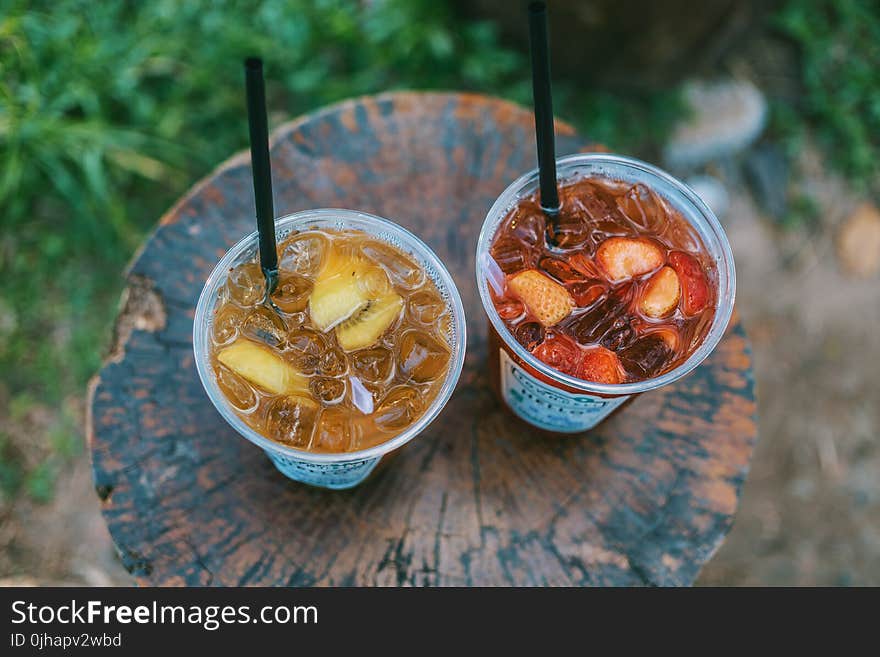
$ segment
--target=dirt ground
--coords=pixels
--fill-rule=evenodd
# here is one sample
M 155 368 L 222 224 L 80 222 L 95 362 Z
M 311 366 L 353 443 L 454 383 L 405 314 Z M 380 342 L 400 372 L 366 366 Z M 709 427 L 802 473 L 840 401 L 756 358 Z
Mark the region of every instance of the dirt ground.
M 18 498 L 0 527 L 0 574 L 0 584 L 25 585 L 72 585 L 99 586 L 132 585 L 133 581 L 118 560 L 106 527 L 99 511 L 98 498 L 94 492 L 88 455 L 84 454 L 59 478 L 53 502 L 41 506 L 23 498 Z
M 880 344 L 880 281 L 877 276 L 861 280 L 842 273 L 835 250 L 839 226 L 854 210 L 856 202 L 839 179 L 823 170 L 816 157 L 804 157 L 801 183 L 819 200 L 821 214 L 817 229 L 780 230 L 760 212 L 731 166 L 721 172 L 732 201 L 724 222 L 736 257 L 738 280 L 738 308 L 753 342 L 758 396 L 760 438 L 733 531 L 697 582 L 702 585 L 880 585 L 880 447 L 876 441 L 880 422 Z M 112 585 L 132 583 L 115 556 L 92 486 L 87 453 L 82 453 L 58 480 L 53 502 L 41 505 L 21 497 L 0 515 L 0 579 L 3 583 Z
M 817 231 L 779 232 L 759 213 L 748 194 L 735 192 L 726 225 L 737 264 L 738 306 L 754 347 L 760 437 L 733 530 L 713 560 L 704 568 L 699 584 L 714 585 L 880 585 L 880 446 L 876 440 L 880 426 L 880 349 L 880 278 L 876 275 L 861 280 L 842 273 L 836 247 L 841 224 L 851 215 L 859 201 L 848 191 L 840 179 L 825 172 L 815 156 L 807 154 L 801 164 L 804 176 L 801 185 L 815 196 L 821 208 Z

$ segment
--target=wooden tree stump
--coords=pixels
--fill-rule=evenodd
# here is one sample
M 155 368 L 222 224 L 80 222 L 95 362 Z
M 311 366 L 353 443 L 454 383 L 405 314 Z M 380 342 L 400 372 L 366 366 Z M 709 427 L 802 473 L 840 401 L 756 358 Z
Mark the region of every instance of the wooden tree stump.
M 126 567 L 141 585 L 588 585 L 689 584 L 719 546 L 731 524 L 756 438 L 755 407 L 749 345 L 737 322 L 706 363 L 678 383 L 644 395 L 591 433 L 563 439 L 544 439 L 507 414 L 489 390 L 486 368 L 487 325 L 473 281 L 476 236 L 491 203 L 514 178 L 535 165 L 532 113 L 504 101 L 468 94 L 397 93 L 348 101 L 289 123 L 275 132 L 272 150 L 277 214 L 331 206 L 363 209 L 403 224 L 427 241 L 452 271 L 466 306 L 469 340 L 465 369 L 452 400 L 434 423 L 361 486 L 343 493 L 316 489 L 283 478 L 261 451 L 227 427 L 204 393 L 194 369 L 191 336 L 194 307 L 206 277 L 222 254 L 254 225 L 252 183 L 247 155 L 236 156 L 199 184 L 165 216 L 131 266 L 113 354 L 91 386 L 89 434 L 96 488 L 106 521 Z M 590 149 L 568 126 L 558 125 L 560 155 Z

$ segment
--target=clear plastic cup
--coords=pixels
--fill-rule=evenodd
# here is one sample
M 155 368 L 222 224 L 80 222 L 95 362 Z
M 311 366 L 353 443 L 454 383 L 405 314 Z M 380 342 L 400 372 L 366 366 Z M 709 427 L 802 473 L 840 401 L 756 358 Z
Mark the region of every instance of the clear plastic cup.
M 594 427 L 632 396 L 672 383 L 692 371 L 714 350 L 723 335 L 732 314 L 735 295 L 735 273 L 733 256 L 726 236 L 717 218 L 704 202 L 686 185 L 660 169 L 636 159 L 608 154 L 580 154 L 557 159 L 557 173 L 560 186 L 586 177 L 594 177 L 645 185 L 664 198 L 694 227 L 717 270 L 718 294 L 714 317 L 705 338 L 698 348 L 679 366 L 659 376 L 634 383 L 614 384 L 595 383 L 562 373 L 533 356 L 514 337 L 498 314 L 490 296 L 488 277 L 493 275 L 489 252 L 494 236 L 507 214 L 520 200 L 533 194 L 539 188 L 539 174 L 536 169 L 518 178 L 502 193 L 488 212 L 478 239 L 476 255 L 476 274 L 478 290 L 489 321 L 489 372 L 492 385 L 510 411 L 533 426 L 552 433 L 577 433 Z
M 256 432 L 237 415 L 219 388 L 209 357 L 210 337 L 218 294 L 232 267 L 257 260 L 258 238 L 256 230 L 234 245 L 216 266 L 207 280 L 199 299 L 194 319 L 193 344 L 197 371 L 208 396 L 223 418 L 242 436 L 263 449 L 279 470 L 288 477 L 300 482 L 331 489 L 346 489 L 361 483 L 373 470 L 382 458 L 419 435 L 440 412 L 450 398 L 460 375 L 464 360 L 466 343 L 466 331 L 462 301 L 450 273 L 427 245 L 407 230 L 387 220 L 363 212 L 341 209 L 315 209 L 292 214 L 276 220 L 276 232 L 279 243 L 293 232 L 310 229 L 360 230 L 401 250 L 421 266 L 434 283 L 450 309 L 451 317 L 447 338 L 452 353 L 444 381 L 435 399 L 418 420 L 399 434 L 380 444 L 360 451 L 341 453 L 311 453 L 280 444 Z

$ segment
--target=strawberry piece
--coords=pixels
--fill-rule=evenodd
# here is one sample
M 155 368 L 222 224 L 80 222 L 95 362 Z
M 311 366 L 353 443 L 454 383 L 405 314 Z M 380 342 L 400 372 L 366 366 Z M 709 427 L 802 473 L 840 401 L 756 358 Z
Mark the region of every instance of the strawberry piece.
M 615 353 L 602 347 L 596 347 L 585 352 L 577 368 L 577 376 L 582 379 L 599 383 L 612 384 L 619 384 L 623 380 L 620 363 Z
M 710 291 L 707 277 L 700 263 L 694 256 L 677 250 L 669 255 L 669 263 L 678 275 L 683 290 L 681 304 L 682 311 L 687 315 L 695 315 L 702 311 L 709 303 Z
M 554 368 L 566 374 L 573 374 L 579 362 L 580 350 L 576 343 L 569 337 L 556 331 L 548 330 L 542 343 L 536 346 L 532 352 L 535 357 Z
M 666 316 L 674 310 L 678 303 L 681 295 L 681 288 L 678 276 L 673 268 L 665 266 L 650 278 L 644 290 L 640 303 L 640 310 L 649 317 L 658 318 Z
M 508 283 L 509 288 L 526 306 L 532 315 L 542 324 L 549 327 L 556 324 L 563 319 L 570 313 L 574 303 L 569 293 L 563 286 L 536 270 L 526 270 L 512 277 Z
M 611 282 L 617 283 L 652 271 L 663 265 L 663 252 L 656 244 L 644 238 L 611 237 L 602 242 L 596 253 L 596 262 L 606 274 Z

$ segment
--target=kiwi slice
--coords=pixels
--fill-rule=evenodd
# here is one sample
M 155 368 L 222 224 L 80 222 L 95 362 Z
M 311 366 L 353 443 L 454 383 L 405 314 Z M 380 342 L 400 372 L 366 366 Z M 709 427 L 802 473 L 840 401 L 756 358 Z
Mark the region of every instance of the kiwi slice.
M 403 304 L 402 298 L 394 292 L 390 291 L 375 299 L 369 300 L 365 306 L 337 326 L 336 333 L 338 343 L 346 352 L 372 346 L 392 324 L 400 314 Z
M 287 362 L 267 348 L 245 339 L 238 339 L 231 345 L 218 352 L 217 359 L 236 374 L 249 381 L 260 388 L 277 395 L 308 392 L 308 379 Z
M 324 331 L 331 329 L 365 309 L 371 302 L 391 290 L 387 276 L 381 268 L 356 255 L 345 254 L 333 251 L 315 282 L 309 301 L 309 309 L 312 322 L 319 330 Z

